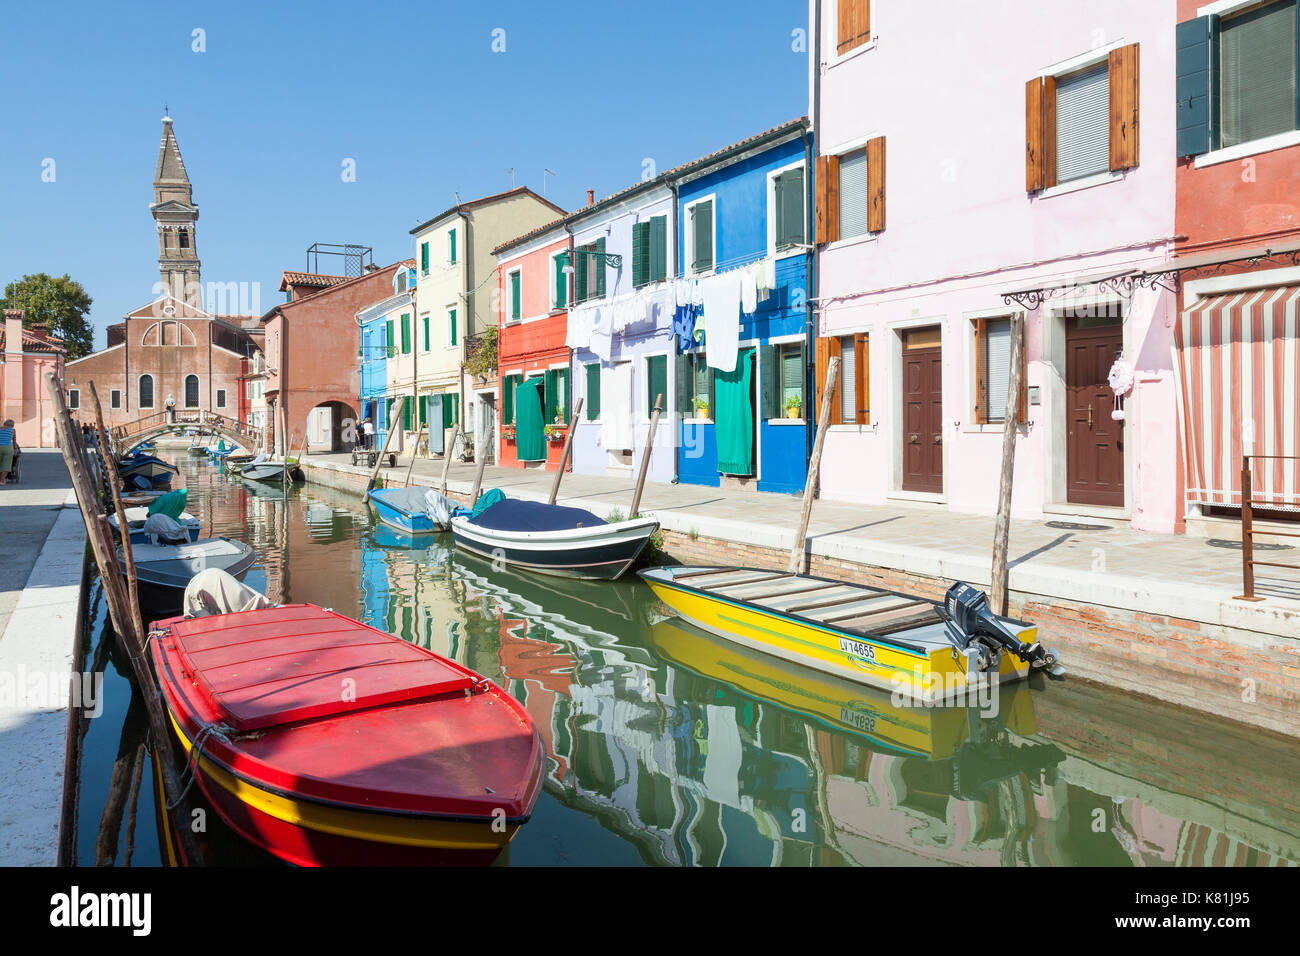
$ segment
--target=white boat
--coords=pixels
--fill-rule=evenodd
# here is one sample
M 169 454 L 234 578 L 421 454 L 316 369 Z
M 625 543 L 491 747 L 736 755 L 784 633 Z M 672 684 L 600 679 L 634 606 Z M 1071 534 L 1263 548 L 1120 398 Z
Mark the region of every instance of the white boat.
M 247 479 L 266 482 L 285 482 L 294 480 L 294 474 L 298 469 L 297 462 L 280 459 L 268 459 L 260 460 L 256 458 L 239 470 L 240 476 Z
M 154 615 L 172 613 L 181 609 L 186 587 L 195 576 L 205 570 L 215 568 L 241 579 L 255 563 L 256 555 L 249 545 L 223 537 L 204 539 L 190 544 L 174 545 L 144 543 L 131 545 L 136 572 L 141 612 Z M 120 548 L 118 554 L 119 565 L 125 566 Z

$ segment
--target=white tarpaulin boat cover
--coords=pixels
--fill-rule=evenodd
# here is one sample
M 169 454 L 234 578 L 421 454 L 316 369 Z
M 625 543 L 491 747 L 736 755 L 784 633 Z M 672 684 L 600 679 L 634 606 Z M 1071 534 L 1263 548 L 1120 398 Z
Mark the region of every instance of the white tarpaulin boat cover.
M 183 604 L 183 612 L 186 617 L 202 617 L 272 607 L 273 603 L 260 592 L 240 582 L 233 576 L 218 569 L 208 569 L 199 573 L 190 581 L 185 590 Z
M 155 513 L 147 517 L 143 525 L 143 533 L 155 543 L 164 544 L 180 544 L 189 542 L 189 535 L 179 522 L 164 513 Z

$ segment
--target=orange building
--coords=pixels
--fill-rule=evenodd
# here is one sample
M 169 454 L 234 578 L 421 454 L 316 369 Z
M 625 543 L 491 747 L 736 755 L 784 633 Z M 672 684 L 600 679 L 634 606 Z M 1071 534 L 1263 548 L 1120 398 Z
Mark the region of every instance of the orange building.
M 56 447 L 50 401 L 44 379 L 48 371 L 62 378 L 66 353 L 62 340 L 36 328 L 23 328 L 24 310 L 6 309 L 3 314 L 3 324 L 0 328 L 0 422 L 11 418 L 14 422 L 19 447 Z

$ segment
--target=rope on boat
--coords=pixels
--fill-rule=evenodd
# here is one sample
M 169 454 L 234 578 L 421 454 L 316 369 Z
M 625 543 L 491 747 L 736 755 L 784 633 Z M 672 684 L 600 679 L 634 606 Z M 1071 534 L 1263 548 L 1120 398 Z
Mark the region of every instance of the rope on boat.
M 193 740 L 181 779 L 189 778 L 175 800 L 167 805 L 167 810 L 172 810 L 180 804 L 197 778 L 199 770 L 199 763 L 203 748 L 210 737 L 215 736 L 228 744 L 233 742 L 231 736 L 236 734 L 235 729 L 224 723 L 208 723 L 203 726 Z

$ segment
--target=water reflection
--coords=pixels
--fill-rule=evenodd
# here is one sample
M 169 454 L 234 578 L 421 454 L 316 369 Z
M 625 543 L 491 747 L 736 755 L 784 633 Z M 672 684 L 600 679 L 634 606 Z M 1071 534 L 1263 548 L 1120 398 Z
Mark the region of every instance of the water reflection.
M 647 863 L 663 865 L 863 865 L 937 863 L 969 865 L 1273 865 L 1300 860 L 1300 813 L 1291 794 L 1300 763 L 1292 744 L 1114 692 L 1075 683 L 1055 684 L 1043 691 L 1024 683 L 1004 689 L 994 717 L 975 710 L 899 708 L 884 694 L 744 650 L 663 616 L 650 591 L 636 582 L 578 582 L 512 573 L 452 550 L 448 535 L 413 538 L 374 523 L 355 497 L 314 486 L 285 488 L 228 480 L 209 466 L 185 463 L 191 506 L 211 532 L 247 540 L 260 556 L 247 581 L 280 601 L 306 601 L 333 608 L 461 662 L 499 683 L 523 702 L 541 731 L 548 754 L 544 795 L 510 850 L 510 863 Z M 87 758 L 82 799 L 104 808 L 111 756 Z M 259 862 L 257 856 L 216 827 L 206 842 L 218 862 Z M 118 686 L 119 702 L 106 718 L 120 732 L 126 708 Z M 79 849 L 82 861 L 94 861 L 92 837 Z

